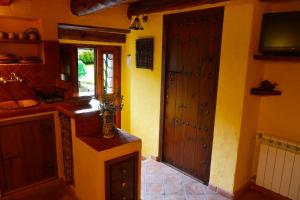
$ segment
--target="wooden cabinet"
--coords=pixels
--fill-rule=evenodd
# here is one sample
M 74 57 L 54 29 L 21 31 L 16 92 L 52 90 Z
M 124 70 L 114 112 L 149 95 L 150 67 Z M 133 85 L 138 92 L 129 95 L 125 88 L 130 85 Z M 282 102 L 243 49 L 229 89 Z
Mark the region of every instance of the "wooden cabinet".
M 137 200 L 138 198 L 138 152 L 130 154 L 111 160 L 105 162 L 105 170 L 106 200 Z
M 1 191 L 4 193 L 35 183 L 57 176 L 56 152 L 55 139 L 55 133 L 53 115 L 44 116 L 33 118 L 28 118 L 9 121 L 0 122 L 0 179 Z

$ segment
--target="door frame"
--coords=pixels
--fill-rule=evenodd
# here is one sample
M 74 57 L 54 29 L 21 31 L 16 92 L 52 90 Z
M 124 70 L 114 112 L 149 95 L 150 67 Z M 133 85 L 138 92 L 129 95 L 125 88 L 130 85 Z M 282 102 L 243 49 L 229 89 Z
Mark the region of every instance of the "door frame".
M 164 139 L 165 109 L 165 100 L 166 90 L 167 62 L 166 64 L 167 58 L 167 28 L 168 18 L 171 18 L 173 14 L 174 15 L 186 15 L 189 13 L 193 14 L 192 13 L 204 11 L 214 10 L 218 9 L 223 11 L 223 16 L 222 27 L 224 23 L 224 10 L 225 10 L 224 6 L 218 6 L 220 7 L 216 7 L 198 10 L 190 11 L 183 12 L 165 15 L 163 17 L 163 31 L 162 52 L 162 63 L 161 84 L 161 90 L 160 107 L 159 138 L 159 154 L 157 160 L 162 162 L 163 160 L 163 149 Z M 215 125 L 215 112 L 214 115 L 214 122 L 213 122 Z M 222 45 L 222 37 L 221 39 L 221 42 L 220 49 Z M 220 66 L 220 57 L 219 58 L 219 68 Z M 220 54 L 219 56 L 221 56 L 221 48 L 220 50 Z M 216 99 L 217 97 L 217 90 L 216 92 Z M 212 153 L 210 156 L 211 156 L 212 159 Z M 217 84 L 218 86 L 218 82 L 217 80 Z M 216 108 L 215 106 L 215 110 L 216 112 Z M 219 80 L 219 75 L 218 78 Z

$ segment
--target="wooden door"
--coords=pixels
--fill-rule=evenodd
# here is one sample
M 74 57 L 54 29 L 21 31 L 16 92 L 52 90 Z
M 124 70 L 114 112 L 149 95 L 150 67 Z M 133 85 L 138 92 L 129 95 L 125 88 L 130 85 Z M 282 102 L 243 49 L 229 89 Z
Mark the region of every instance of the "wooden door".
M 219 66 L 222 33 L 223 15 L 223 8 L 215 8 L 204 10 L 168 15 L 164 17 L 164 36 L 165 56 L 164 61 L 165 65 L 164 114 L 162 149 L 162 160 L 190 174 L 206 183 L 209 181 L 211 155 L 212 147 L 214 122 Z
M 122 94 L 121 93 L 121 48 L 118 46 L 99 46 L 97 49 L 97 60 L 98 64 L 97 73 L 98 78 L 97 79 L 97 94 L 102 95 L 105 88 L 108 95 L 114 96 L 118 93 Z M 115 122 L 116 126 L 120 128 L 121 126 L 121 114 L 119 111 L 116 115 Z M 105 71 L 107 70 L 107 66 L 109 68 L 111 73 L 106 73 L 106 75 L 110 81 L 108 79 L 106 83 L 106 89 L 105 86 Z M 111 59 L 111 62 L 106 62 Z
M 49 115 L 37 118 L 28 118 L 16 121 L 0 122 L 0 169 L 1 177 L 0 181 L 1 191 L 5 193 L 13 190 L 57 176 L 56 153 L 54 124 L 53 117 Z

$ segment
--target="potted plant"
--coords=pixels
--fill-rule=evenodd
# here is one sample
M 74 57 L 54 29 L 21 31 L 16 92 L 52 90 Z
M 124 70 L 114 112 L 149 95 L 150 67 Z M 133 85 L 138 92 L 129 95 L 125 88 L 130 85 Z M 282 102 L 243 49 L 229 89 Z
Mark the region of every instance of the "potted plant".
M 115 124 L 115 119 L 116 113 L 122 110 L 123 106 L 123 97 L 121 94 L 120 90 L 114 94 L 107 94 L 106 90 L 104 90 L 104 92 L 100 99 L 99 109 L 100 111 L 100 119 L 102 119 L 102 123 L 103 129 L 102 127 L 103 133 L 103 137 L 106 138 L 111 138 L 115 136 L 116 129 Z

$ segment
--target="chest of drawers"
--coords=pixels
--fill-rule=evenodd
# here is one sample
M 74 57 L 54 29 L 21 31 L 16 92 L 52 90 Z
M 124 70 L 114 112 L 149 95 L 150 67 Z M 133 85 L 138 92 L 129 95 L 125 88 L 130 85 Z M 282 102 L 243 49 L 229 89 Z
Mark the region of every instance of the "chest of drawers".
M 106 200 L 138 200 L 138 163 L 139 159 L 138 151 L 134 153 L 130 154 L 114 159 L 105 162 L 105 172 L 106 196 Z

